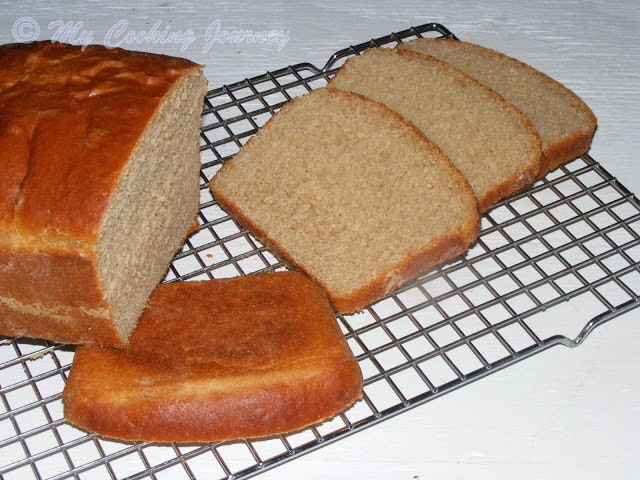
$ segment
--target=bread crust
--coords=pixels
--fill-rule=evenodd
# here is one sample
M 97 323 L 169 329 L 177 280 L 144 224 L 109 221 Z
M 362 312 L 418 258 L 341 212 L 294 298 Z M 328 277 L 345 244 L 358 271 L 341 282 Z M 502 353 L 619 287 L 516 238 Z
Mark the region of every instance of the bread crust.
M 84 343 L 120 346 L 126 342 L 116 331 L 97 271 L 97 243 L 105 213 L 130 156 L 163 100 L 179 79 L 201 67 L 188 60 L 92 45 L 85 48 L 49 41 L 0 46 L 0 172 L 0 271 L 0 306 L 5 314 L 0 317 L 0 334 L 44 338 L 63 343 Z
M 95 273 L 95 266 L 92 258 L 78 255 L 77 251 L 59 249 L 34 251 L 33 247 L 25 246 L 18 248 L 0 244 L 0 262 L 2 273 L 0 277 L 0 332 L 4 335 L 44 338 L 63 343 L 90 343 L 98 341 L 120 347 L 124 343 L 114 327 L 109 308 L 102 295 Z
M 332 310 L 323 292 L 304 276 L 295 272 L 277 272 L 220 280 L 160 284 L 153 293 L 127 348 L 123 350 L 79 346 L 63 395 L 65 418 L 78 426 L 110 438 L 164 442 L 206 442 L 270 436 L 294 431 L 322 421 L 347 408 L 362 395 L 362 374 L 339 328 Z

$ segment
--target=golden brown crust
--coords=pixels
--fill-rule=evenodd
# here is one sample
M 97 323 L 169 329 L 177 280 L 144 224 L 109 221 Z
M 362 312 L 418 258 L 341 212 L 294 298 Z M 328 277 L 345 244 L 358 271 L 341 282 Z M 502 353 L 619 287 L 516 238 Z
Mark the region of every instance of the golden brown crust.
M 94 242 L 106 205 L 122 170 L 148 122 L 175 81 L 196 65 L 186 60 L 90 45 L 83 51 L 80 47 L 50 42 L 36 42 L 29 44 L 13 44 L 0 47 L 0 70 L 3 80 L 0 86 L 0 148 L 3 152 L 2 169 L 13 173 L 0 178 L 0 227 L 14 226 L 20 234 L 38 236 L 56 234 L 69 237 L 77 242 Z
M 124 342 L 116 330 L 110 317 L 106 318 L 95 315 L 82 309 L 64 308 L 57 308 L 53 311 L 40 309 L 37 305 L 24 305 L 0 302 L 0 327 L 1 335 L 16 337 L 39 338 L 46 339 L 63 344 L 95 344 L 97 340 L 102 344 L 124 347 Z
M 2 267 L 0 281 L 0 335 L 44 338 L 61 343 L 102 343 L 117 346 L 122 345 L 122 340 L 118 335 L 111 319 L 109 307 L 103 300 L 95 273 L 93 259 L 78 255 L 77 252 L 58 249 L 47 251 L 42 249 L 35 251 L 27 246 L 10 248 L 6 245 L 0 245 L 0 263 Z
M 188 60 L 96 46 L 80 47 L 50 41 L 0 46 L 0 217 L 0 304 L 5 313 L 0 320 L 0 334 L 45 338 L 59 342 L 122 345 L 123 340 L 117 334 L 98 279 L 96 244 L 105 211 L 130 155 L 163 99 L 179 78 L 199 67 Z
M 157 286 L 126 350 L 118 350 L 84 347 L 78 348 L 63 396 L 65 418 L 78 426 L 108 437 L 129 440 L 145 440 L 163 442 L 204 442 L 268 436 L 293 431 L 324 420 L 345 409 L 360 397 L 362 392 L 362 375 L 322 291 L 301 274 L 293 272 L 278 272 L 221 280 L 165 284 Z

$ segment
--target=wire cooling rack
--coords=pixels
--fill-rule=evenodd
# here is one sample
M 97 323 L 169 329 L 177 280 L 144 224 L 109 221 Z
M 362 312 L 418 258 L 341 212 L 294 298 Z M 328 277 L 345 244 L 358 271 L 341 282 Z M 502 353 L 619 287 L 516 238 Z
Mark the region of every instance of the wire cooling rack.
M 587 154 L 550 174 L 527 191 L 495 206 L 482 217 L 480 238 L 465 256 L 435 269 L 356 315 L 336 317 L 365 375 L 364 399 L 332 420 L 297 433 L 262 440 L 187 446 L 113 442 L 74 428 L 63 420 L 61 394 L 73 357 L 73 349 L 40 341 L 0 339 L 0 476 L 4 479 L 128 478 L 135 479 L 247 478 L 426 402 L 555 345 L 578 346 L 595 327 L 639 305 L 640 205 L 636 198 Z M 345 59 L 371 46 L 388 46 L 420 36 L 454 37 L 446 28 L 430 23 L 336 52 L 322 69 L 302 63 L 210 91 L 203 110 L 200 226 L 172 262 L 166 281 L 220 278 L 283 269 L 283 264 L 218 206 L 208 190 L 208 183 L 222 165 L 288 100 L 324 85 Z

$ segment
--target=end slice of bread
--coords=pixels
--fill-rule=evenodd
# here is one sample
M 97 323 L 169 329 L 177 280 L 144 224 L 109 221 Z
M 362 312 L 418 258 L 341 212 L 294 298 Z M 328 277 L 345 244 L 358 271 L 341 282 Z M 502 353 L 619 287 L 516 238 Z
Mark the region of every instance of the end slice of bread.
M 107 437 L 125 440 L 167 442 L 205 442 L 269 436 L 294 431 L 322 421 L 347 408 L 362 396 L 362 373 L 341 332 L 329 303 L 321 290 L 302 274 L 291 272 L 261 274 L 222 280 L 161 284 L 154 291 L 127 348 L 123 350 L 92 347 L 78 347 L 63 396 L 65 418 L 78 426 Z
M 526 117 L 497 94 L 444 62 L 412 52 L 385 48 L 372 48 L 346 62 L 330 82 L 329 87 L 361 94 L 386 105 L 410 121 L 441 149 L 469 181 L 477 197 L 483 212 L 495 203 L 531 184 L 539 172 L 541 157 L 540 141 L 534 128 Z
M 289 264 L 307 273 L 326 291 L 335 308 L 344 313 L 356 312 L 434 265 L 462 254 L 478 235 L 479 219 L 477 203 L 467 182 L 442 152 L 413 126 L 384 106 L 358 95 L 335 90 L 319 89 L 288 103 L 215 175 L 210 186 L 216 200 Z
M 542 142 L 543 160 L 539 176 L 543 176 L 551 170 L 566 162 L 571 160 L 588 150 L 596 128 L 597 120 L 590 108 L 572 91 L 540 71 L 516 59 L 485 47 L 467 42 L 445 39 L 418 39 L 400 45 L 396 48 L 422 53 L 443 60 L 497 92 L 527 116 L 539 133 Z

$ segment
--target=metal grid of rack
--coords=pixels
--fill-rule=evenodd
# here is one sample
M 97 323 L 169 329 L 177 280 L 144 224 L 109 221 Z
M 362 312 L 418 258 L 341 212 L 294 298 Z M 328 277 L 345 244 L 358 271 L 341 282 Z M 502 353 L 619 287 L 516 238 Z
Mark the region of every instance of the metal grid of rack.
M 497 205 L 482 217 L 481 236 L 465 256 L 432 270 L 358 314 L 336 317 L 365 376 L 364 399 L 332 420 L 300 432 L 261 440 L 183 446 L 115 442 L 79 430 L 64 422 L 60 397 L 73 357 L 73 348 L 43 342 L 0 338 L 0 476 L 5 479 L 122 478 L 247 478 L 426 402 L 555 345 L 577 346 L 599 325 L 640 304 L 640 202 L 587 154 L 551 173 L 528 190 Z M 198 227 L 175 257 L 165 282 L 220 278 L 285 268 L 271 253 L 216 204 L 207 187 L 215 172 L 288 100 L 324 85 L 345 59 L 372 46 L 390 46 L 420 36 L 455 36 L 441 25 L 427 24 L 351 47 L 334 54 L 322 69 L 309 64 L 295 65 L 213 90 L 205 98 L 201 138 L 201 207 Z

